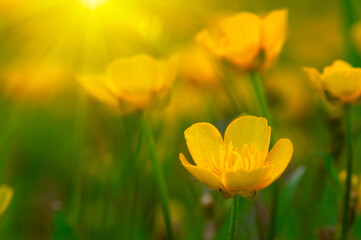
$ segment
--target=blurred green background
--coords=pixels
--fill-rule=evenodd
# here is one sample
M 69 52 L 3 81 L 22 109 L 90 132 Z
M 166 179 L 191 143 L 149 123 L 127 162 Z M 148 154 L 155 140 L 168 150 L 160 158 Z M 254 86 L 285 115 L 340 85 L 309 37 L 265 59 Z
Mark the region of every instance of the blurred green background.
M 361 39 L 353 39 L 352 31 L 344 18 L 343 1 L 287 1 L 283 0 L 261 1 L 217 0 L 187 2 L 178 0 L 162 1 L 139 0 L 131 2 L 111 0 L 95 9 L 88 9 L 76 0 L 53 1 L 1 0 L 0 8 L 0 182 L 13 187 L 14 195 L 8 208 L 0 220 L 0 239 L 166 239 L 165 231 L 152 169 L 145 144 L 140 134 L 138 115 L 120 116 L 88 96 L 76 81 L 76 77 L 82 74 L 103 72 L 109 62 L 117 57 L 145 53 L 158 57 L 164 57 L 183 50 L 193 42 L 195 34 L 216 18 L 225 14 L 247 11 L 263 14 L 275 9 L 289 8 L 288 38 L 276 66 L 264 74 L 267 97 L 277 133 L 276 138 L 287 137 L 293 141 L 294 153 L 290 165 L 278 181 L 280 186 L 277 239 L 325 239 L 339 227 L 343 191 L 336 174 L 345 168 L 344 151 L 343 120 L 338 108 L 327 105 L 319 100 L 308 85 L 301 66 L 321 68 L 336 59 L 351 60 L 354 66 L 361 66 L 361 62 L 351 59 L 348 51 L 351 42 L 355 52 Z M 202 121 L 213 123 L 222 133 L 232 118 L 237 116 L 219 88 L 203 88 L 192 85 L 179 75 L 168 103 L 151 114 L 151 122 L 169 193 L 172 218 L 177 239 L 225 239 L 228 229 L 230 200 L 224 200 L 217 191 L 208 190 L 185 170 L 178 159 L 178 153 L 187 151 L 183 133 L 191 124 Z M 242 198 L 238 231 L 239 239 L 266 239 L 273 185 L 259 192 L 254 202 Z M 237 82 L 237 90 L 251 113 L 259 113 L 253 92 L 248 91 L 249 78 L 240 76 Z M 355 174 L 360 174 L 361 110 L 357 105 L 354 110 Z M 361 240 L 361 218 L 357 213 L 352 236 Z M 353 9 L 355 16 L 361 16 L 361 4 L 355 1 Z

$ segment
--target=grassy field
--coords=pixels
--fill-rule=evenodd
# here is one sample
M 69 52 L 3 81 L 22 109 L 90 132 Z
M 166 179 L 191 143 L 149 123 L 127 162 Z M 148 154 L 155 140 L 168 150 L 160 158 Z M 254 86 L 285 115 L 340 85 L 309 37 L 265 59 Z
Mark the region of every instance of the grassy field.
M 361 107 L 361 3 L 350 0 L 335 1 L 233 0 L 164 1 L 160 0 L 32 0 L 0 0 L 0 238 L 6 240 L 127 239 L 270 239 L 331 239 L 361 239 Z

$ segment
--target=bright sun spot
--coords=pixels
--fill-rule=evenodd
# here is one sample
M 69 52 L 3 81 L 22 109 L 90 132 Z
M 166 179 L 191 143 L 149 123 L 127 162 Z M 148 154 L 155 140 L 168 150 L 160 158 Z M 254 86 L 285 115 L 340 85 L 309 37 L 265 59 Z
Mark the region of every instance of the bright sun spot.
M 102 5 L 106 2 L 108 1 L 106 0 L 79 0 L 83 5 L 87 7 L 91 10 L 94 10 L 98 7 Z

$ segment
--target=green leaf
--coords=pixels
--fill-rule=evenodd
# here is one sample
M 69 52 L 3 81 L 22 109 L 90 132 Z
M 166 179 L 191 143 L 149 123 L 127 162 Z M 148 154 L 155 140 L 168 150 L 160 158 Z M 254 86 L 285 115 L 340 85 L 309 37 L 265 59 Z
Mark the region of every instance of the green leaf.
M 294 195 L 298 185 L 302 177 L 306 171 L 306 167 L 304 166 L 299 166 L 290 176 L 285 184 L 283 192 L 284 192 L 284 199 L 287 205 L 288 202 L 289 203 Z

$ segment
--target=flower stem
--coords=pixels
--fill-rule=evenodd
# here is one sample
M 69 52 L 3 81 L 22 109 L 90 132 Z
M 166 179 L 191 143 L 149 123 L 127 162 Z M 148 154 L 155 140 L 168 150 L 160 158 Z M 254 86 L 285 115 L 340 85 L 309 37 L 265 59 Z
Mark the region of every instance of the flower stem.
M 355 66 L 359 67 L 361 59 L 357 52 L 353 39 L 352 40 L 351 30 L 355 22 L 357 22 L 357 16 L 353 4 L 352 0 L 340 0 L 341 8 L 343 11 L 343 15 L 344 19 L 343 26 L 345 45 L 347 53 L 349 60 L 353 66 Z
M 224 77 L 221 82 L 224 89 L 232 106 L 234 110 L 237 114 L 240 114 L 242 110 L 242 106 L 240 106 L 240 101 L 237 100 L 236 95 L 238 95 L 234 93 L 234 86 L 232 86 L 232 79 L 229 72 L 228 73 L 228 68 L 224 73 Z
M 263 117 L 265 117 L 268 121 L 268 125 L 273 127 L 271 116 L 268 109 L 268 106 L 263 88 L 259 74 L 256 72 L 252 72 L 251 71 L 250 76 L 256 96 L 260 106 L 262 113 Z M 273 240 L 275 238 L 277 225 L 278 200 L 279 187 L 277 182 L 276 182 L 274 187 L 274 191 L 272 197 L 272 206 L 270 220 L 270 225 L 268 238 L 269 240 Z M 271 135 L 271 141 L 270 146 L 271 148 L 274 144 L 273 135 Z
M 238 88 L 235 83 L 234 79 L 235 77 L 233 73 L 232 75 L 232 67 L 228 62 L 224 61 L 223 60 L 222 64 L 225 70 L 223 72 L 223 76 L 221 80 L 222 86 L 225 91 L 232 106 L 234 110 L 234 112 L 238 115 L 242 113 L 240 112 L 244 112 L 248 113 L 249 111 L 247 104 L 242 104 L 243 102 L 239 97 L 240 95 L 237 90 Z
M 146 143 L 148 144 L 150 159 L 154 169 L 155 180 L 156 182 L 160 197 L 161 205 L 163 211 L 163 215 L 166 227 L 167 235 L 169 240 L 173 239 L 173 235 L 172 230 L 168 200 L 168 194 L 166 186 L 163 172 L 157 156 L 153 135 L 149 126 L 148 122 L 144 116 L 142 122 L 142 130 Z
M 142 133 L 140 132 L 137 145 L 136 148 L 134 160 L 135 169 L 134 172 L 135 177 L 134 184 L 134 188 L 132 204 L 130 222 L 130 229 L 129 240 L 133 240 L 134 222 L 136 218 L 137 203 L 138 201 L 139 181 L 142 171 L 144 164 L 140 163 L 139 158 L 139 153 L 141 152 L 142 140 Z
M 346 150 L 347 158 L 347 174 L 345 186 L 345 192 L 343 206 L 343 216 L 341 234 L 340 239 L 343 240 L 347 239 L 347 234 L 350 227 L 349 224 L 349 207 L 350 199 L 351 181 L 353 165 L 353 158 L 352 137 L 352 127 L 351 114 L 352 114 L 350 105 L 345 105 L 345 109 L 344 115 L 345 113 L 346 129 L 346 142 L 347 152 Z
M 268 123 L 271 127 L 272 125 L 272 121 L 268 108 L 268 106 L 263 88 L 260 78 L 259 74 L 256 72 L 251 72 L 250 75 L 253 86 L 259 105 L 260 105 L 263 117 L 265 117 L 268 121 Z
M 277 225 L 277 221 L 278 203 L 278 198 L 280 189 L 280 185 L 276 182 L 273 190 L 272 201 L 272 205 L 270 223 L 269 233 L 268 238 L 269 240 L 273 240 L 275 238 Z
M 230 224 L 229 229 L 228 240 L 234 240 L 235 238 L 235 234 L 237 226 L 238 213 L 239 201 L 239 195 L 237 194 L 235 194 L 232 199 L 231 213 L 230 218 Z
M 82 189 L 82 184 L 81 169 L 82 165 L 81 158 L 81 148 L 83 143 L 84 131 L 87 107 L 87 99 L 85 93 L 80 91 L 78 96 L 77 111 L 77 115 L 75 120 L 74 141 L 74 151 L 77 157 L 77 161 L 74 165 L 73 180 L 74 182 L 70 207 L 68 219 L 69 222 L 74 225 L 78 219 L 81 205 L 81 201 L 82 197 L 81 193 Z

